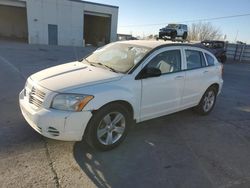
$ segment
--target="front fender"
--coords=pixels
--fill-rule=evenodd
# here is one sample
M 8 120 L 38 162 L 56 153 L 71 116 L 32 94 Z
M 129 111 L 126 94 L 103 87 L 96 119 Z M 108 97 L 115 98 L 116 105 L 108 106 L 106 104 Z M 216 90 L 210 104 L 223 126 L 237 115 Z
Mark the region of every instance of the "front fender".
M 80 93 L 92 95 L 94 96 L 94 99 L 93 99 L 85 106 L 83 110 L 86 111 L 91 111 L 100 109 L 103 106 L 111 102 L 118 101 L 124 101 L 128 103 L 132 106 L 134 113 L 134 118 L 137 119 L 139 118 L 140 100 L 141 92 L 140 85 L 140 81 L 127 82 L 117 81 L 118 82 L 113 82 L 95 85 L 86 87 L 72 91 L 74 93 Z

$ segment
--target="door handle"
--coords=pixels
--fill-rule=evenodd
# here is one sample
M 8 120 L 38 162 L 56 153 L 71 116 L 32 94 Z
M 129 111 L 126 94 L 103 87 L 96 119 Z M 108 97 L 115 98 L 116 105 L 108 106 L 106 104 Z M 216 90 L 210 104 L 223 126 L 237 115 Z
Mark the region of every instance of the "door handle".
M 180 80 L 184 78 L 184 76 L 177 76 L 176 75 L 175 80 Z

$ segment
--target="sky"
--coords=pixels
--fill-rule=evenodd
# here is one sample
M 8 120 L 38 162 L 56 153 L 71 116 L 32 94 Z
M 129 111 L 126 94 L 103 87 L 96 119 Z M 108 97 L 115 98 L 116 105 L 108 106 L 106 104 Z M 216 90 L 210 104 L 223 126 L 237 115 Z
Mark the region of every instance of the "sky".
M 189 20 L 193 20 L 228 16 L 246 14 L 250 14 L 250 4 L 250 0 L 187 0 L 185 1 L 153 0 L 88 0 L 94 2 L 119 6 L 118 25 L 118 33 L 127 34 L 133 34 L 133 36 L 147 36 L 151 34 L 158 34 L 159 29 L 165 26 L 169 23 L 181 22 Z M 226 40 L 231 42 L 240 41 L 250 43 L 250 15 L 249 16 L 207 21 L 211 23 L 215 27 L 219 28 L 223 35 L 226 35 Z M 194 22 L 188 22 L 186 24 L 190 25 Z M 149 24 L 158 24 L 156 25 L 147 25 Z

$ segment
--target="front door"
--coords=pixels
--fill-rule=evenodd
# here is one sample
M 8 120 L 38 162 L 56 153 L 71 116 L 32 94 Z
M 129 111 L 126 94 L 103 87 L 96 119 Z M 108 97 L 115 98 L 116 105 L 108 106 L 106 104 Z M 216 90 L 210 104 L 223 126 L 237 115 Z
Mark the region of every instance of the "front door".
M 177 111 L 180 105 L 181 101 L 184 84 L 185 76 L 185 72 L 181 71 L 182 66 L 181 49 L 165 49 L 160 52 L 152 58 L 149 62 L 143 69 L 150 68 L 158 68 L 161 72 L 161 76 L 142 79 L 142 85 L 141 108 L 141 121 L 157 117 L 171 113 Z

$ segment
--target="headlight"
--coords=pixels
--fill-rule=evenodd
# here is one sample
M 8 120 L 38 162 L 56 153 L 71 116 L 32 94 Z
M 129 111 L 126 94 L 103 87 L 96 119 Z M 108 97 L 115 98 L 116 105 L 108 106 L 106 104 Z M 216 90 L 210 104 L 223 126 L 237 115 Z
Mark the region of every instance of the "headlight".
M 52 102 L 52 103 L 51 107 L 55 109 L 69 111 L 75 111 L 79 112 L 80 111 L 87 105 L 89 101 L 93 99 L 94 97 L 89 95 L 71 94 L 59 94 L 55 96 Z

